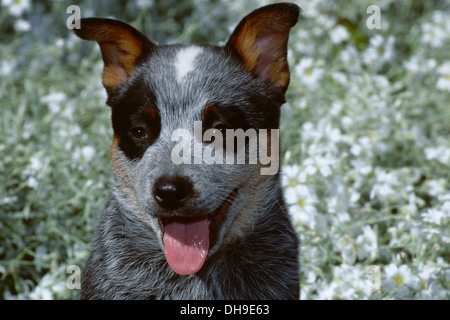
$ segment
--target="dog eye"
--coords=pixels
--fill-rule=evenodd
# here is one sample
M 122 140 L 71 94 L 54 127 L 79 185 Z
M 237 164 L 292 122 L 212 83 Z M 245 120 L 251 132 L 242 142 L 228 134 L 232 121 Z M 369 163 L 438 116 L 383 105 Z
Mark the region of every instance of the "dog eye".
M 131 133 L 135 138 L 140 139 L 144 139 L 148 137 L 147 131 L 142 127 L 135 127 L 131 129 Z

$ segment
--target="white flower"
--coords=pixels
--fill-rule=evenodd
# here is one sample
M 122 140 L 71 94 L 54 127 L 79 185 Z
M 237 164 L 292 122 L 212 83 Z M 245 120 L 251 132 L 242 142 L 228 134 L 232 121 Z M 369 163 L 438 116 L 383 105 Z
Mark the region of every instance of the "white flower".
M 314 53 L 314 47 L 313 49 L 311 45 L 310 47 L 311 39 L 311 34 L 309 30 L 304 30 L 299 28 L 297 32 L 295 34 L 292 43 L 294 47 L 295 51 L 293 51 L 297 54 L 301 54 L 301 56 L 305 56 L 310 55 Z
M 73 112 L 72 108 L 68 108 L 68 106 L 64 103 L 68 100 L 65 93 L 60 91 L 51 91 L 51 93 L 41 98 L 41 102 L 48 105 L 49 109 L 52 113 L 56 113 L 71 119 Z
M 372 164 L 370 160 L 366 160 L 361 158 L 355 158 L 357 159 L 353 159 L 350 161 L 352 166 L 358 174 L 358 175 L 363 176 L 367 176 L 372 170 Z
M 426 180 L 425 185 L 429 194 L 433 196 L 437 197 L 440 195 L 445 193 L 447 189 L 446 188 L 447 180 L 445 179 L 431 179 L 427 181 Z
M 394 47 L 395 39 L 392 35 L 385 39 L 379 34 L 375 34 L 371 39 L 370 37 L 370 43 L 368 47 L 362 56 L 363 60 L 366 65 L 372 65 L 376 70 L 380 67 L 386 62 L 392 61 L 394 54 Z
M 17 201 L 18 199 L 18 197 L 16 196 L 7 196 L 9 197 L 4 197 L 2 200 L 0 197 L 0 206 L 2 205 L 11 204 Z
M 138 8 L 142 9 L 146 9 L 150 8 L 154 6 L 154 1 L 152 0 L 137 0 L 136 4 Z
M 356 48 L 353 46 L 348 45 L 347 47 L 340 51 L 340 59 L 345 63 L 349 63 L 356 60 L 359 60 L 359 54 Z
M 30 293 L 30 298 L 34 300 L 53 300 L 53 296 L 52 292 L 48 289 L 40 286 L 37 286 L 34 291 Z
M 13 60 L 2 60 L 0 66 L 0 75 L 1 77 L 10 75 L 13 73 L 17 66 L 17 62 Z
M 447 146 L 441 145 L 437 147 L 429 147 L 424 149 L 425 157 L 429 160 L 436 160 L 440 162 L 445 164 L 450 163 L 450 150 Z
M 352 265 L 355 263 L 356 259 L 356 254 L 355 249 L 352 243 L 347 243 L 346 245 L 342 247 L 341 252 L 342 258 L 345 263 Z
M 397 191 L 393 188 L 399 185 L 397 174 L 394 172 L 388 172 L 383 170 L 379 168 L 375 168 L 375 182 L 373 186 L 370 194 L 370 198 L 373 199 L 377 197 L 384 199 L 392 197 L 397 195 Z
M 447 221 L 449 219 L 449 215 L 446 214 L 442 211 L 435 209 L 427 209 L 427 212 L 420 215 L 422 216 L 424 221 L 430 223 L 438 225 L 444 225 Z
M 450 217 L 450 201 L 445 202 L 441 207 L 440 210 L 444 213 L 446 217 Z M 449 195 L 445 195 L 448 196 L 450 195 L 450 194 L 447 194 Z M 445 196 L 441 197 L 444 198 L 445 198 Z M 449 198 L 448 200 L 450 200 Z
M 436 84 L 436 87 L 441 90 L 446 91 L 450 91 L 450 62 L 448 61 L 438 67 L 437 72 L 440 76 Z
M 370 295 L 372 288 L 367 284 L 367 280 L 363 277 L 364 273 L 358 265 L 355 266 L 344 263 L 340 265 L 333 268 L 333 280 L 339 284 L 337 292 L 339 296 L 335 298 L 346 299 L 359 299 L 362 293 L 362 297 L 367 297 Z
M 23 175 L 28 177 L 27 182 L 27 186 L 34 189 L 38 189 L 39 183 L 38 179 L 41 179 L 43 175 L 43 168 L 45 167 L 45 163 L 44 163 L 39 155 L 40 154 L 34 154 L 30 159 L 30 164 L 27 169 L 23 170 Z
M 394 226 L 388 228 L 388 231 L 391 235 L 391 239 L 389 243 L 389 246 L 403 246 L 410 241 L 410 235 L 408 231 L 408 227 L 404 221 L 398 223 Z
M 332 174 L 332 168 L 335 163 L 336 163 L 336 159 L 330 155 L 329 154 L 325 156 L 316 156 L 312 158 L 308 158 L 302 163 L 305 167 L 305 173 L 310 176 L 319 173 L 323 176 L 326 177 Z
M 332 234 L 333 239 L 332 243 L 333 243 L 334 250 L 338 252 L 341 256 L 343 261 L 347 264 L 352 265 L 355 263 L 356 259 L 356 253 L 354 245 L 354 240 L 351 236 L 347 235 L 338 234 L 334 234 L 333 236 Z
M 355 243 L 357 255 L 360 260 L 364 259 L 368 257 L 375 257 L 377 252 L 378 245 L 377 244 L 377 235 L 370 226 L 365 226 L 361 229 L 363 229 L 363 233 L 356 238 Z
M 315 130 L 314 124 L 310 122 L 305 122 L 302 126 L 302 140 L 305 141 L 310 140 L 314 140 L 320 138 L 320 137 L 318 134 L 317 130 Z
M 332 282 L 330 283 L 326 283 L 324 287 L 318 292 L 317 299 L 320 300 L 330 300 L 336 297 L 337 296 L 336 292 L 339 287 L 339 286 L 336 282 Z
M 39 182 L 33 177 L 29 177 L 27 181 L 27 185 L 28 187 L 33 189 L 37 189 L 39 185 Z
M 329 141 L 335 143 L 342 141 L 343 139 L 340 129 L 333 126 L 330 120 L 322 119 L 321 119 L 318 124 L 318 129 L 321 134 L 325 138 Z
M 324 72 L 323 68 L 316 67 L 314 59 L 309 57 L 307 57 L 300 60 L 298 64 L 295 68 L 295 73 L 299 81 L 309 89 L 313 90 L 317 88 L 319 85 Z
M 387 291 L 391 292 L 395 289 L 395 297 L 400 299 L 405 298 L 410 294 L 410 288 L 414 288 L 416 286 L 418 279 L 412 275 L 410 268 L 406 265 L 402 265 L 399 267 L 392 263 L 384 268 L 386 274 L 386 278 L 383 282 L 383 289 Z
M 36 300 L 53 300 L 54 296 L 52 295 L 63 292 L 66 288 L 65 281 L 57 281 L 55 278 L 55 274 L 49 273 L 43 276 L 34 290 L 30 293 L 29 298 Z M 65 266 L 62 266 L 63 270 L 67 270 Z
M 330 34 L 331 41 L 335 44 L 339 44 L 349 39 L 349 34 L 346 28 L 340 25 L 338 25 L 333 29 L 331 30 L 329 36 Z
M 285 166 L 283 167 L 282 176 L 282 183 L 283 187 L 287 188 L 289 187 L 293 188 L 297 186 L 299 182 L 298 175 L 299 177 L 299 172 L 300 170 L 298 165 L 294 165 L 290 166 Z
M 412 56 L 408 61 L 403 62 L 403 67 L 410 72 L 416 74 L 424 74 L 429 72 L 435 67 L 437 63 L 435 59 L 426 59 L 421 56 L 420 56 L 414 55 L 416 56 Z
M 21 32 L 27 32 L 31 30 L 31 25 L 28 21 L 21 19 L 20 19 L 15 22 L 14 27 L 15 30 Z
M 307 186 L 301 185 L 297 185 L 296 187 L 287 189 L 285 194 L 287 203 L 290 205 L 290 212 L 292 217 L 294 221 L 298 221 L 307 225 L 313 230 L 316 226 L 316 221 L 315 217 L 316 211 L 315 205 L 317 202 L 316 196 L 311 192 Z
M 348 78 L 346 74 L 341 72 L 333 72 L 331 76 L 332 77 L 334 81 L 343 85 L 347 85 L 349 81 L 348 82 Z M 334 105 L 336 103 L 335 101 Z
M 429 45 L 430 47 L 437 48 L 441 46 L 444 42 L 448 36 L 443 28 L 436 24 L 426 23 L 421 26 L 422 32 L 422 37 L 421 39 L 422 43 Z
M 85 162 L 89 162 L 94 157 L 95 153 L 95 148 L 91 146 L 84 146 L 83 148 L 75 150 L 74 154 L 74 158 L 78 161 Z
M 35 154 L 37 155 L 33 155 L 30 159 L 30 165 L 32 172 L 38 172 L 42 169 L 43 165 L 43 163 L 39 155 Z
M 2 6 L 10 8 L 9 9 L 9 13 L 14 16 L 17 17 L 22 16 L 23 12 L 28 11 L 31 7 L 31 0 L 3 0 L 2 2 Z
M 343 197 L 335 196 L 329 200 L 327 204 L 328 212 L 334 214 L 333 220 L 337 221 L 337 223 L 342 224 L 343 224 L 351 220 L 350 216 L 347 211 L 349 204 L 347 199 L 343 199 Z
M 421 263 L 420 263 L 418 267 L 419 273 L 418 271 L 419 282 L 420 298 L 423 299 L 431 299 L 432 297 L 431 286 L 430 288 L 429 283 L 436 271 L 434 267 Z
M 369 137 L 365 136 L 361 136 L 363 137 L 359 137 L 357 141 L 353 143 L 351 148 L 350 151 L 354 156 L 359 157 L 363 155 L 370 158 L 372 157 L 372 153 L 371 146 L 372 148 L 372 143 Z

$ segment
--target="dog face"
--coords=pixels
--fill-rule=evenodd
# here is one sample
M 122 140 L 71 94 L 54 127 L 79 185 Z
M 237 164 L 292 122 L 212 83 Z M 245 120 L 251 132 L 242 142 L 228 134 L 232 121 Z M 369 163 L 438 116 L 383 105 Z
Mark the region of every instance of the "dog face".
M 289 81 L 289 70 L 287 62 L 287 44 L 290 28 L 296 24 L 300 12 L 296 5 L 278 4 L 260 8 L 243 19 L 236 28 L 225 46 L 195 45 L 156 45 L 135 29 L 120 21 L 94 18 L 82 19 L 81 29 L 76 31 L 81 38 L 99 42 L 104 62 L 103 82 L 108 94 L 108 103 L 111 107 L 114 135 L 111 151 L 111 161 L 115 176 L 114 192 L 125 206 L 151 228 L 156 235 L 169 264 L 176 273 L 193 274 L 203 267 L 206 258 L 244 234 L 251 226 L 253 220 L 258 218 L 258 208 L 271 191 L 276 176 L 261 174 L 262 163 L 248 164 L 249 157 L 262 142 L 250 145 L 250 135 L 244 147 L 247 164 L 237 164 L 238 150 L 221 148 L 218 142 L 226 143 L 235 138 L 230 133 L 240 128 L 243 132 L 278 129 L 280 110 Z M 211 154 L 223 160 L 207 164 L 200 158 Z M 177 163 L 173 159 L 181 154 L 187 162 Z M 234 159 L 233 163 L 227 163 L 226 159 Z M 211 140 L 205 141 L 207 135 Z

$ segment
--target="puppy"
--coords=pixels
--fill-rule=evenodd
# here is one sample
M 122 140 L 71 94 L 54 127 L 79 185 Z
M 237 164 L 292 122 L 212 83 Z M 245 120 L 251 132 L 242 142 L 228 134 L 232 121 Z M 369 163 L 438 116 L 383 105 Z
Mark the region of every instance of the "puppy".
M 107 103 L 111 108 L 114 135 L 110 151 L 113 174 L 112 188 L 99 220 L 89 257 L 84 270 L 80 299 L 299 299 L 299 282 L 298 239 L 289 218 L 284 202 L 280 183 L 278 137 L 280 111 L 290 79 L 287 57 L 287 44 L 290 30 L 298 21 L 299 7 L 288 2 L 264 6 L 252 12 L 239 23 L 224 46 L 202 45 L 157 45 L 128 24 L 116 20 L 96 18 L 81 19 L 81 29 L 75 29 L 76 34 L 83 39 L 96 41 L 100 47 L 104 65 L 102 81 L 108 95 Z

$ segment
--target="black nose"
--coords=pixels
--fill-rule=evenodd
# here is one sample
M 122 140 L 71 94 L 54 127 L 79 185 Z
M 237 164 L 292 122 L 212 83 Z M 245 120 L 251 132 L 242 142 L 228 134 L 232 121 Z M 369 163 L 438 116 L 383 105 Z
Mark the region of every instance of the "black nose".
M 166 209 L 173 210 L 178 208 L 182 206 L 191 194 L 192 188 L 192 184 L 188 179 L 184 177 L 174 176 L 168 177 L 160 177 L 156 182 L 153 190 L 153 194 L 158 204 L 162 207 Z

